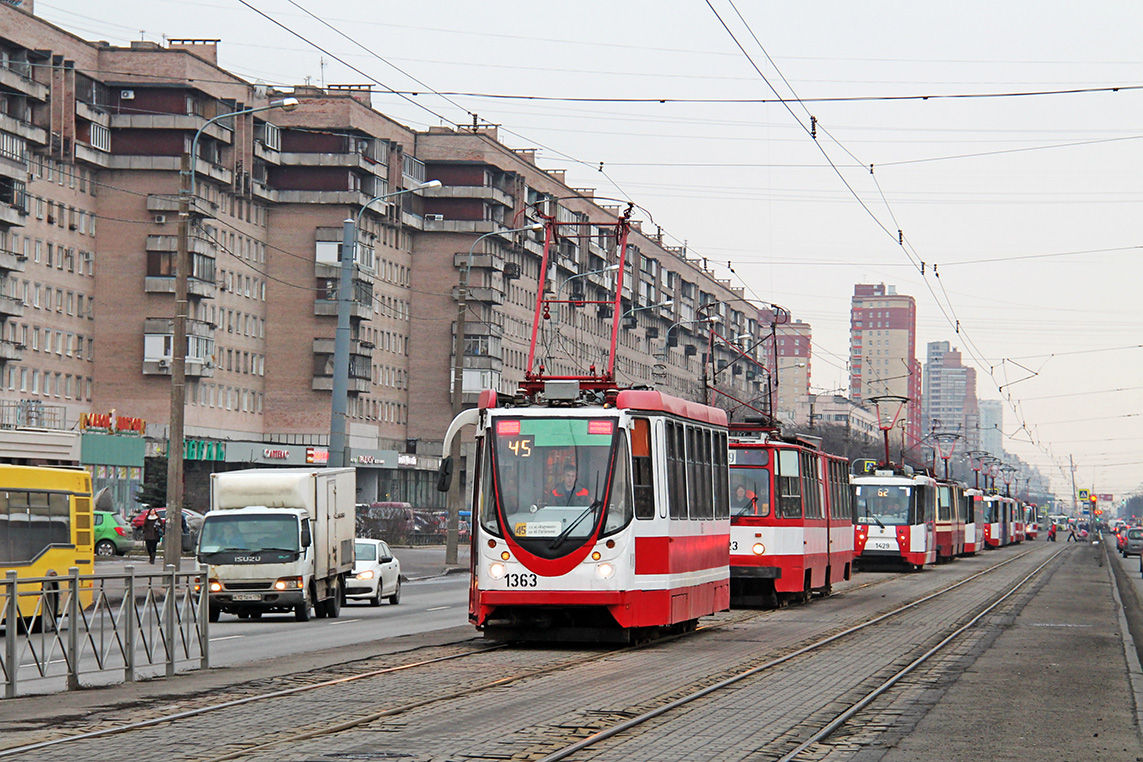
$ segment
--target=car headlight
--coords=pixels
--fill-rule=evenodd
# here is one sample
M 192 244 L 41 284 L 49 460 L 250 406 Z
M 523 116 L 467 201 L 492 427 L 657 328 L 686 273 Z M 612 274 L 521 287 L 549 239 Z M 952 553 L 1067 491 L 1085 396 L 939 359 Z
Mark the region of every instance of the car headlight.
M 211 579 L 209 582 L 208 588 L 210 592 L 222 592 L 223 587 L 220 581 L 216 579 Z
M 364 570 L 355 575 L 355 578 L 359 580 L 366 580 L 373 579 L 375 575 L 373 570 Z
M 501 579 L 505 576 L 506 568 L 504 564 L 499 562 L 491 563 L 488 568 L 490 577 L 497 580 Z
M 597 576 L 602 579 L 609 579 L 614 573 L 614 568 L 612 564 L 605 562 L 597 565 L 596 570 Z
M 285 578 L 281 578 L 274 583 L 273 589 L 280 591 L 301 589 L 303 586 L 303 582 L 301 577 L 287 577 Z

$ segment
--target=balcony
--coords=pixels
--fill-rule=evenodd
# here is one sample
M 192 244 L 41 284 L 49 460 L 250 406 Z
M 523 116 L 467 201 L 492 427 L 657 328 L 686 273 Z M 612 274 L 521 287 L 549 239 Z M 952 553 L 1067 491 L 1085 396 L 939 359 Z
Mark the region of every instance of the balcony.
M 291 167 L 342 167 L 352 169 L 360 169 L 383 179 L 388 179 L 388 169 L 387 165 L 370 160 L 360 153 L 290 153 L 280 153 L 280 164 Z
M 21 226 L 25 224 L 26 211 L 0 200 L 0 225 L 15 226 Z
M 9 362 L 9 361 L 16 362 L 23 360 L 23 355 L 24 345 L 8 340 L 0 340 L 0 363 Z
M 76 116 L 93 123 L 99 124 L 105 127 L 110 127 L 110 114 L 106 111 L 80 100 L 76 100 L 75 103 Z
M 363 206 L 371 200 L 372 196 L 358 190 L 340 190 L 334 191 L 312 190 L 288 190 L 280 189 L 276 191 L 278 203 L 286 204 L 292 203 L 305 204 L 339 204 L 344 205 L 348 204 Z
M 266 146 L 262 140 L 255 140 L 253 147 L 253 155 L 257 158 L 274 165 L 280 165 L 282 162 L 282 154 L 277 150 Z
M 133 170 L 181 172 L 181 156 L 116 155 L 110 157 L 110 168 L 120 170 Z M 233 170 L 213 164 L 201 158 L 195 162 L 196 175 L 204 176 L 229 186 L 233 184 Z
M 0 294 L 0 320 L 10 318 L 23 316 L 25 307 L 22 299 L 4 294 Z
M 514 207 L 514 199 L 507 193 L 493 186 L 444 186 L 433 191 L 431 196 L 435 199 L 477 199 L 495 202 L 510 208 Z
M 216 298 L 217 286 L 214 281 L 206 281 L 192 276 L 188 277 L 188 296 L 210 299 Z M 145 281 L 145 292 L 160 294 L 166 293 L 175 294 L 175 276 L 146 276 Z
M 367 364 L 372 361 L 374 349 L 374 345 L 357 339 L 351 339 L 350 350 L 351 355 L 360 357 Z M 313 341 L 313 351 L 315 355 L 328 355 L 332 357 L 335 351 L 335 339 L 329 338 L 315 338 Z
M 4 114 L 0 114 L 0 130 L 16 135 L 31 143 L 43 146 L 48 144 L 48 131 L 31 123 L 19 120 Z
M 18 253 L 0 249 L 0 271 L 17 272 L 24 272 L 26 263 L 26 257 Z
M 94 148 L 83 143 L 75 142 L 75 149 L 76 160 L 104 168 L 110 168 L 111 164 L 111 154 Z
M 6 87 L 31 97 L 42 102 L 47 102 L 49 95 L 49 90 L 48 86 L 41 84 L 18 73 L 12 69 L 0 66 L 0 86 Z
M 496 271 L 503 271 L 505 266 L 504 257 L 498 254 L 480 253 L 473 253 L 470 264 L 470 269 L 490 269 Z M 469 258 L 467 253 L 458 252 L 454 254 L 454 266 L 459 269 L 465 267 L 465 260 Z
M 314 306 L 314 316 L 328 316 L 337 317 L 338 311 L 338 301 L 335 299 L 315 299 Z M 371 318 L 373 314 L 372 304 L 359 301 L 352 301 L 350 304 L 350 315 L 351 319 L 365 320 Z
M 372 382 L 368 379 L 357 378 L 351 376 L 348 380 L 347 391 L 351 394 L 366 394 L 370 392 L 372 388 Z M 314 391 L 332 391 L 333 383 L 332 375 L 330 376 L 315 376 L 312 381 L 311 389 Z
M 144 375 L 171 375 L 172 358 L 169 353 L 174 331 L 172 318 L 145 318 L 144 323 L 144 347 L 143 370 Z M 189 377 L 212 377 L 214 365 L 213 359 L 215 326 L 204 321 L 187 319 L 186 326 L 188 350 L 185 357 L 185 374 Z M 162 347 L 167 348 L 166 353 L 157 350 Z
M 200 116 L 181 114 L 115 114 L 110 116 L 110 128 L 115 129 L 162 129 L 195 132 L 206 125 L 208 119 Z M 203 134 L 228 144 L 232 141 L 233 131 L 215 121 L 202 130 Z
M 503 304 L 504 296 L 503 290 L 499 288 L 488 286 L 469 286 L 467 290 L 467 300 L 471 301 L 494 305 L 499 305 Z M 459 287 L 453 287 L 453 296 L 454 300 L 458 300 L 459 296 Z

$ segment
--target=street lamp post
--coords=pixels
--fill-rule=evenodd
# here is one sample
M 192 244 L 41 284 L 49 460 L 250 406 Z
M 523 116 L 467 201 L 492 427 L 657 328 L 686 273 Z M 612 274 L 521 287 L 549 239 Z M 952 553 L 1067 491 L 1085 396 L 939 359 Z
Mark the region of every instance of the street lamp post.
M 471 262 L 476 246 L 483 240 L 490 237 L 544 229 L 542 222 L 523 227 L 494 231 L 480 235 L 473 242 L 461 268 L 457 293 L 458 305 L 454 336 L 452 380 L 452 414 L 454 419 L 463 411 L 463 382 L 464 348 L 468 284 Z M 449 457 L 457 473 L 453 479 L 448 498 L 448 520 L 446 538 L 446 565 L 457 564 L 458 525 L 461 507 L 463 503 L 463 488 L 460 477 L 460 456 L 461 444 L 459 436 L 453 436 Z
M 223 119 L 276 109 L 291 111 L 298 107 L 299 101 L 294 97 L 271 101 L 268 105 L 238 110 L 218 115 L 206 121 L 194 134 L 189 154 L 183 153 L 181 164 L 177 243 L 175 267 L 175 313 L 172 330 L 171 393 L 170 418 L 168 435 L 167 506 L 163 564 L 179 568 L 181 559 L 186 385 L 185 367 L 187 345 L 186 324 L 189 314 L 188 284 L 190 265 L 189 246 L 192 202 L 196 192 L 197 147 L 199 139 L 207 127 Z
M 375 202 L 425 189 L 438 188 L 442 183 L 438 180 L 431 180 L 412 188 L 399 190 L 374 197 L 365 203 L 353 218 L 344 220 L 339 273 L 337 326 L 335 336 L 331 409 L 329 466 L 334 467 L 343 467 L 347 465 L 346 452 L 346 415 L 348 404 L 348 392 L 350 356 L 352 291 L 356 244 L 362 217 L 367 208 Z

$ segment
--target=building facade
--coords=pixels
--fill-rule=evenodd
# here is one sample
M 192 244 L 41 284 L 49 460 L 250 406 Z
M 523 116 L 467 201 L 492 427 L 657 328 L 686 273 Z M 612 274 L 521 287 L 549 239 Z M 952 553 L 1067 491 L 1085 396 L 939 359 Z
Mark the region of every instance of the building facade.
M 921 454 L 913 451 L 918 447 L 922 437 L 922 368 L 916 357 L 916 305 L 913 297 L 896 293 L 896 286 L 881 284 L 856 284 L 851 302 L 850 397 L 856 403 L 873 408 L 872 400 L 887 395 L 909 399 L 897 420 L 898 430 L 892 433 L 896 447 L 900 446 L 910 457 L 919 458 Z M 886 406 L 882 414 L 892 416 L 894 407 Z
M 950 346 L 949 342 L 928 342 L 926 349 L 926 361 L 924 369 L 923 404 L 923 430 L 926 436 L 947 440 L 942 446 L 946 451 L 952 444 L 952 437 L 958 437 L 957 451 L 979 449 L 978 418 L 975 369 L 964 365 L 960 352 Z
M 367 86 L 298 87 L 281 93 L 245 81 L 217 65 L 218 40 L 137 41 L 126 47 L 89 42 L 36 17 L 30 4 L 0 4 L 0 413 L 40 423 L 51 418 L 65 432 L 87 413 L 113 410 L 145 423 L 146 454 L 165 455 L 171 396 L 180 192 L 190 196 L 185 428 L 187 497 L 190 508 L 205 507 L 210 472 L 259 465 L 322 464 L 328 457 L 343 221 L 354 220 L 346 460 L 358 470 L 358 501 L 397 500 L 428 508 L 444 506 L 433 485 L 450 408 L 452 368 L 462 364 L 464 400 L 471 404 L 482 389 L 513 393 L 527 371 L 537 292 L 570 297 L 543 318 L 534 366 L 559 375 L 606 364 L 612 320 L 620 321 L 615 378 L 621 385 L 648 384 L 736 411 L 762 384 L 730 337 L 762 337 L 762 326 L 741 293 L 634 220 L 626 251 L 617 252 L 612 225 L 626 210 L 595 202 L 591 190 L 568 188 L 562 173 L 539 168 L 533 151 L 507 148 L 493 128 L 412 130 L 373 110 Z M 80 445 L 75 437 L 48 460 L 104 459 L 102 473 L 138 477 L 137 446 Z M 542 273 L 543 234 L 509 232 L 545 218 L 580 226 L 564 228 Z M 462 268 L 469 276 L 462 358 L 452 356 Z M 589 303 L 615 293 L 619 259 L 625 267 L 620 316 Z M 286 94 L 301 101 L 293 112 L 264 108 Z M 430 195 L 411 192 L 430 178 L 444 185 Z M 130 482 L 116 485 L 119 496 L 131 494 Z

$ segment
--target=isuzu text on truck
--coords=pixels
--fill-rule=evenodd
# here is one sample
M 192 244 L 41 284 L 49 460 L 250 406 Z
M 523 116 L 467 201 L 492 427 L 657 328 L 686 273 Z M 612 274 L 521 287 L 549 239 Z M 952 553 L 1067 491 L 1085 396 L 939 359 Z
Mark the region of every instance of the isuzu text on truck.
M 293 612 L 298 621 L 309 621 L 312 611 L 319 617 L 338 618 L 344 595 L 344 580 L 354 567 L 355 475 L 353 468 L 334 469 L 257 469 L 211 474 L 211 511 L 206 515 L 200 534 L 197 559 L 208 566 L 210 622 L 217 621 L 221 612 L 236 614 L 240 618 L 257 618 L 267 612 Z

